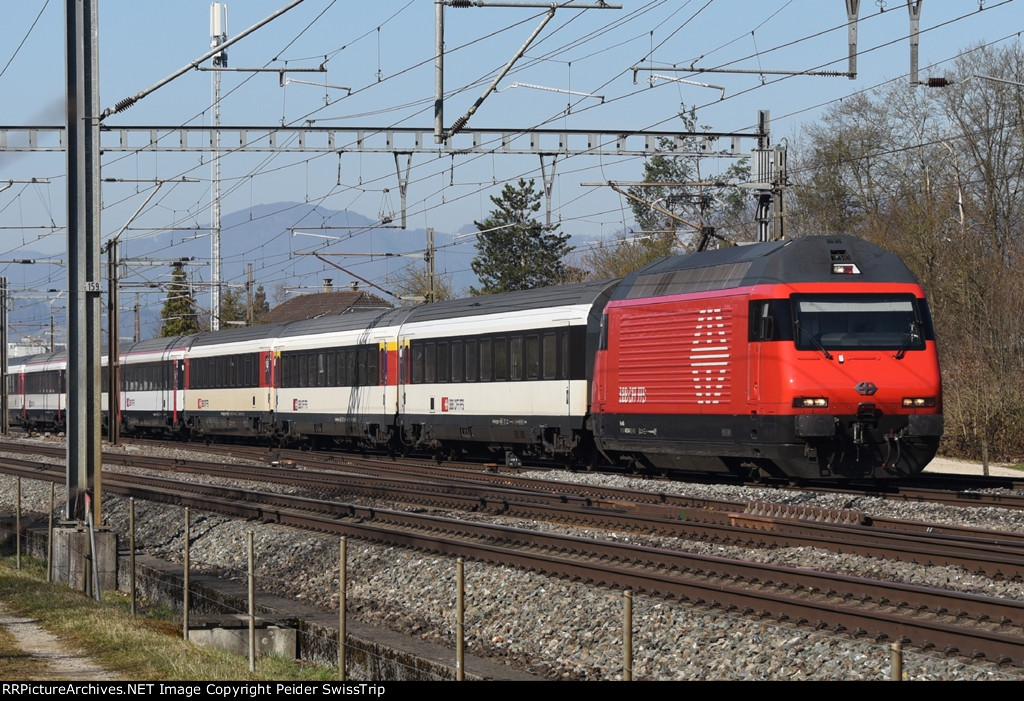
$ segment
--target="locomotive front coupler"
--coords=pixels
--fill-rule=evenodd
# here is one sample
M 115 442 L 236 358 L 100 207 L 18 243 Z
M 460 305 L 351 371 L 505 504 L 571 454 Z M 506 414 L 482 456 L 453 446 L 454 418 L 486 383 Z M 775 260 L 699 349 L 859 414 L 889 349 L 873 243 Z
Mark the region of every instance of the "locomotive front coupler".
M 865 402 L 858 405 L 857 412 L 857 420 L 851 425 L 852 435 L 852 440 L 855 445 L 862 445 L 866 443 L 865 438 L 866 431 L 877 427 L 879 414 L 874 403 Z

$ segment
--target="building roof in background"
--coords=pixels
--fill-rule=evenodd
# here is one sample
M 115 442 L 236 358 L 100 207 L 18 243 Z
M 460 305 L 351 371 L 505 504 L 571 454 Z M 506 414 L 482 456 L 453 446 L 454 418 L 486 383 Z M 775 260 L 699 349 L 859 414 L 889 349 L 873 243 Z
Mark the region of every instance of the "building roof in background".
M 341 290 L 302 295 L 289 300 L 271 309 L 265 319 L 265 323 L 278 323 L 340 315 L 352 309 L 364 309 L 369 308 L 390 309 L 394 305 L 371 293 L 360 290 Z

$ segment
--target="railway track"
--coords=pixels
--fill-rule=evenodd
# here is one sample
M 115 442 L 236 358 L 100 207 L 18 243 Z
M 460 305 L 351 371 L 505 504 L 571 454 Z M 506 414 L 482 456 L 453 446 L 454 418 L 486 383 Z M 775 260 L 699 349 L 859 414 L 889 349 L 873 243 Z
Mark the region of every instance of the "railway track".
M 343 466 L 332 463 L 333 470 L 281 468 L 279 459 L 272 466 L 110 453 L 103 459 L 110 464 L 212 476 L 230 480 L 255 480 L 302 488 L 317 499 L 331 499 L 338 495 L 400 502 L 421 507 L 551 522 L 750 548 L 808 547 L 885 558 L 924 565 L 950 565 L 998 579 L 1024 580 L 1024 535 L 903 519 L 883 519 L 852 510 L 825 509 L 760 502 L 695 499 L 676 495 L 490 475 L 456 470 L 347 460 Z M 61 457 L 48 448 L 51 457 Z M 112 477 L 104 474 L 104 485 Z
M 280 455 L 272 468 L 176 459 L 156 460 L 123 454 L 120 462 L 150 469 L 196 470 L 232 479 L 290 482 L 318 497 L 285 495 L 143 476 L 104 472 L 104 490 L 330 534 L 345 534 L 377 542 L 525 568 L 559 576 L 648 593 L 880 641 L 902 641 L 914 646 L 1024 667 L 1023 603 L 859 578 L 682 553 L 671 549 L 577 538 L 435 516 L 324 501 L 323 493 L 340 491 L 391 500 L 404 500 L 426 506 L 655 533 L 663 537 L 701 539 L 760 547 L 803 545 L 857 549 L 876 556 L 901 557 L 924 563 L 949 562 L 997 577 L 1022 577 L 1022 539 L 985 534 L 966 535 L 962 529 L 950 537 L 934 531 L 925 535 L 894 522 L 881 529 L 856 512 L 831 513 L 824 522 L 820 511 L 733 502 L 676 502 L 669 494 L 627 501 L 624 490 L 615 490 L 614 498 L 551 492 L 546 482 L 529 490 L 517 479 L 500 486 L 478 486 L 475 479 L 458 482 L 450 473 L 428 485 L 406 477 L 384 480 L 378 475 L 352 475 L 355 464 L 345 464 L 346 473 L 281 468 Z M 61 481 L 64 471 L 57 465 L 26 461 L 19 468 L 24 476 Z

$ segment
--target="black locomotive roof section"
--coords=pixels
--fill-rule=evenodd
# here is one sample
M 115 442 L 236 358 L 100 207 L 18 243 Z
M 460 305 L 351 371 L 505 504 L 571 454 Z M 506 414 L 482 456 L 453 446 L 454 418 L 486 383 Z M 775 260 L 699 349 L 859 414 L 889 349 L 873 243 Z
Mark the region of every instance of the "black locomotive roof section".
M 608 297 L 608 292 L 619 281 L 615 280 L 601 280 L 539 288 L 514 292 L 490 294 L 417 306 L 413 310 L 406 323 L 440 320 L 483 315 L 502 314 L 553 307 L 584 304 L 589 305 L 600 304 L 602 308 Z
M 896 255 L 863 239 L 852 236 L 810 236 L 796 239 L 739 246 L 667 258 L 648 265 L 626 277 L 613 296 L 613 300 L 642 298 L 703 292 L 764 284 L 780 284 L 810 282 L 879 283 L 917 283 L 912 273 Z M 834 263 L 853 263 L 859 268 L 860 274 L 835 274 L 832 267 Z

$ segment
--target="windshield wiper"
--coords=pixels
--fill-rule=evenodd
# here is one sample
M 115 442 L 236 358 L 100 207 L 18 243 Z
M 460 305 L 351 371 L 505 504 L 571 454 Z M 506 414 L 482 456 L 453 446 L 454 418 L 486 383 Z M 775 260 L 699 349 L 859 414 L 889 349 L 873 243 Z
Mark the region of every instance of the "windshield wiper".
M 815 346 L 823 353 L 826 359 L 831 360 L 833 357 L 817 338 L 812 334 L 804 332 L 799 320 L 797 319 L 794 324 L 797 330 L 797 338 L 800 339 L 800 334 L 804 334 L 811 342 Z
M 894 357 L 899 360 L 903 359 L 912 342 L 918 337 L 919 329 L 919 324 L 916 320 L 911 322 L 910 323 L 910 329 L 907 335 L 907 337 L 903 345 Z

